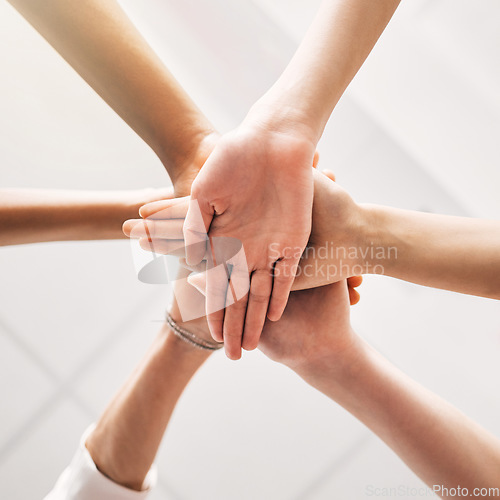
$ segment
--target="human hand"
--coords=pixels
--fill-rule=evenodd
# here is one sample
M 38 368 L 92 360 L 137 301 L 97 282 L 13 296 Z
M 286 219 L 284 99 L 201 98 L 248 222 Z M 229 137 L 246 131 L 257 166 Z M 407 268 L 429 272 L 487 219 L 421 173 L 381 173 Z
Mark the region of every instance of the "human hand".
M 170 187 L 166 187 L 164 188 L 147 188 L 132 190 L 124 190 L 112 192 L 108 196 L 109 201 L 126 207 L 125 213 L 137 214 L 143 205 L 159 201 L 172 199 L 174 196 L 174 190 Z
M 358 229 L 363 220 L 363 210 L 352 199 L 347 192 L 334 182 L 335 178 L 334 173 L 313 171 L 314 197 L 312 218 L 313 225 L 308 245 L 301 259 L 292 289 L 295 290 L 324 285 L 348 277 L 351 305 L 359 302 L 359 295 L 355 288 L 361 284 L 362 278 L 356 274 L 358 259 L 347 259 L 349 248 L 359 249 L 361 239 Z M 139 238 L 141 247 L 159 254 L 170 254 L 185 258 L 185 247 L 182 228 L 189 204 L 189 197 L 185 197 L 151 203 L 140 208 L 140 213 L 143 219 L 133 219 L 126 222 L 123 227 L 126 235 L 130 237 Z M 346 254 L 346 259 L 336 259 L 336 253 Z M 293 249 L 299 256 L 301 249 Z M 323 256 L 323 249 L 329 255 Z M 338 252 L 337 248 L 343 251 Z
M 222 137 L 192 186 L 192 197 L 201 212 L 202 220 L 196 220 L 196 210 L 191 203 L 184 226 L 187 263 L 198 264 L 205 256 L 206 249 L 200 243 L 200 236 L 208 231 L 209 237 L 230 237 L 239 240 L 243 245 L 250 277 L 248 294 L 226 307 L 226 296 L 233 280 L 226 277 L 214 279 L 211 273 L 207 273 L 207 307 L 209 324 L 214 339 L 225 341 L 228 357 L 238 359 L 241 355 L 241 347 L 250 350 L 256 348 L 266 315 L 273 320 L 278 320 L 285 306 L 300 255 L 290 255 L 286 248 L 304 248 L 310 235 L 313 186 L 311 172 L 315 150 L 314 144 L 290 133 L 273 132 L 259 126 L 246 125 Z
M 213 342 L 208 326 L 207 320 L 205 314 L 205 296 L 195 287 L 189 283 L 188 278 L 192 271 L 181 265 L 174 284 L 174 298 L 170 308 L 169 313 L 173 319 L 180 327 L 184 328 L 202 340 Z M 205 354 L 210 352 L 204 350 Z
M 355 335 L 350 326 L 349 313 L 349 304 L 352 300 L 351 292 L 355 292 L 359 301 L 359 296 L 353 287 L 358 285 L 353 281 L 353 285 L 349 285 L 346 279 L 334 284 L 306 290 L 295 291 L 290 294 L 289 300 L 282 318 L 276 322 L 266 321 L 259 345 L 259 349 L 272 359 L 286 365 L 295 370 L 314 370 L 324 359 L 330 362 L 340 356 L 354 345 Z M 205 295 L 206 280 L 204 274 L 197 274 L 188 280 L 199 290 L 201 294 Z
M 362 266 L 362 257 L 366 245 L 364 233 L 365 218 L 364 209 L 354 201 L 348 193 L 336 183 L 334 174 L 328 171 L 320 172 L 316 170 L 313 172 L 314 182 L 313 225 L 308 245 L 302 255 L 299 267 L 292 289 L 297 290 L 321 286 L 347 278 L 358 276 L 367 271 L 366 266 Z M 357 284 L 359 277 L 350 281 Z
M 331 364 L 355 350 L 357 345 L 357 338 L 350 325 L 348 288 L 345 280 L 329 285 L 311 289 L 292 292 L 282 318 L 277 322 L 266 322 L 259 344 L 259 349 L 270 358 L 287 366 L 302 375 L 318 369 L 323 363 Z

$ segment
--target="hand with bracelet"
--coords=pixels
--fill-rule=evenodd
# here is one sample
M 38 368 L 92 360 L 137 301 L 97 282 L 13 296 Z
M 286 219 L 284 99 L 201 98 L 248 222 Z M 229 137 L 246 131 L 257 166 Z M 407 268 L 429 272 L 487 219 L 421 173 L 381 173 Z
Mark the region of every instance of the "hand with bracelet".
M 157 451 L 170 418 L 180 396 L 196 371 L 219 346 L 211 339 L 205 316 L 183 323 L 181 319 L 179 305 L 190 308 L 193 313 L 204 309 L 204 297 L 185 280 L 190 271 L 181 268 L 175 286 L 175 299 L 167 314 L 170 320 L 164 324 L 157 337 L 143 359 L 109 404 L 96 424 L 85 437 L 71 464 L 64 472 L 54 488 L 44 500 L 54 500 L 74 498 L 72 492 L 76 484 L 81 484 L 78 498 L 144 498 L 155 483 L 154 471 L 150 472 Z

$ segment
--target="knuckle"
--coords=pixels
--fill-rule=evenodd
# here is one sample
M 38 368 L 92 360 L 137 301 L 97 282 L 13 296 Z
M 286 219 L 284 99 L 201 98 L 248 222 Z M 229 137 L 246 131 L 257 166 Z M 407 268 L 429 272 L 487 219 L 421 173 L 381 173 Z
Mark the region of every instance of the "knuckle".
M 265 304 L 269 302 L 269 294 L 264 293 L 259 291 L 252 291 L 251 289 L 249 299 L 253 302 L 259 304 Z
M 229 306 L 229 307 L 232 311 L 237 312 L 243 312 L 246 310 L 247 306 L 247 302 L 242 300 L 234 302 L 232 305 Z
M 252 272 L 252 280 L 256 280 L 260 282 L 267 282 L 272 276 L 272 272 L 268 269 L 258 269 Z

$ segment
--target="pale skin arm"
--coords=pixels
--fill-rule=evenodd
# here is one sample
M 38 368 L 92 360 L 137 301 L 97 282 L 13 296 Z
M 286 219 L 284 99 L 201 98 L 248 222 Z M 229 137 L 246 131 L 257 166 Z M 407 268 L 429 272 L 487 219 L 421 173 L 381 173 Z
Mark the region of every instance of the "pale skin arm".
M 468 294 L 500 299 L 500 221 L 486 220 L 424 213 L 373 205 L 358 205 L 334 180 L 334 175 L 328 172 L 324 175 L 314 170 L 314 197 L 312 219 L 312 230 L 307 250 L 301 259 L 300 268 L 293 285 L 293 290 L 298 290 L 320 286 L 353 276 L 373 273 L 382 274 L 427 286 L 445 289 Z M 183 244 L 180 227 L 187 212 L 187 198 L 152 203 L 142 208 L 141 213 L 148 222 L 128 221 L 124 227 L 128 236 L 145 237 L 144 223 L 149 226 L 148 234 L 152 239 L 157 252 L 168 254 L 171 250 L 180 248 Z M 291 251 L 300 254 L 303 250 L 299 247 L 292 247 Z
M 0 189 L 0 246 L 52 241 L 85 240 L 118 239 L 124 237 L 120 227 L 126 219 L 136 216 L 140 207 L 145 202 L 171 198 L 173 194 L 171 189 L 149 189 L 125 191 L 81 191 L 36 189 Z
M 35 28 L 154 151 L 163 163 L 171 178 L 178 196 L 188 194 L 192 181 L 199 170 L 190 171 L 203 141 L 214 130 L 209 121 L 205 118 L 143 38 L 115 0 L 84 0 L 80 1 L 50 0 L 41 2 L 37 0 L 8 0 Z
M 295 289 L 309 288 L 333 282 L 351 275 L 377 273 L 426 286 L 496 299 L 500 299 L 500 221 L 432 214 L 374 205 L 359 205 L 337 184 L 316 176 L 315 193 L 316 206 L 313 212 L 313 227 L 310 243 L 313 252 L 305 256 L 301 263 L 302 267 L 316 263 L 330 265 L 333 272 L 328 276 L 319 274 L 311 275 L 303 274 L 297 278 L 294 284 Z M 323 246 L 328 248 L 328 257 L 322 257 L 320 250 Z
M 399 5 L 399 0 L 325 0 L 301 45 L 281 77 L 249 113 L 249 119 L 263 124 L 266 129 L 296 128 L 316 145 L 331 113 L 346 88 L 368 55 Z M 366 248 L 372 244 L 398 248 L 397 257 L 383 262 L 385 274 L 420 284 L 488 297 L 500 298 L 500 222 L 478 220 L 423 214 L 380 207 L 365 210 L 364 216 L 357 220 L 351 234 L 339 234 L 339 230 L 331 231 L 336 239 L 327 239 L 318 233 L 313 214 L 312 241 L 339 241 L 339 235 L 350 245 Z M 294 282 L 293 289 L 321 285 L 350 275 L 339 273 L 329 280 L 301 274 Z M 363 267 L 367 264 L 372 270 L 379 262 L 372 258 L 343 259 L 349 267 L 359 263 Z M 360 230 L 359 223 L 366 231 L 364 241 L 352 236 Z M 339 205 L 334 203 L 333 212 L 338 215 Z M 363 272 L 358 267 L 351 274 Z M 318 187 L 315 183 L 315 204 Z
M 293 289 L 297 290 L 325 285 L 351 276 L 363 274 L 382 274 L 421 285 L 491 298 L 500 299 L 500 221 L 432 214 L 375 205 L 362 205 L 355 203 L 348 193 L 337 184 L 332 173 L 326 171 L 324 176 L 315 170 L 314 181 L 313 225 L 307 251 L 303 255 Z
M 448 488 L 467 487 L 470 493 L 475 487 L 500 488 L 500 440 L 488 432 L 442 399 L 422 387 L 396 368 L 354 333 L 350 325 L 348 299 L 345 281 L 328 286 L 292 293 L 289 303 L 281 320 L 276 323 L 266 323 L 259 348 L 272 359 L 290 367 L 310 384 L 340 404 L 386 442 L 428 486 L 443 485 Z
M 317 145 L 332 112 L 345 90 L 364 62 L 392 17 L 401 0 L 324 0 L 313 22 L 295 54 L 283 73 L 273 86 L 254 106 L 248 117 L 279 128 L 299 128 L 302 133 Z
M 212 351 L 200 350 L 181 340 L 172 333 L 166 324 L 142 361 L 108 406 L 99 420 L 95 429 L 87 440 L 86 446 L 96 465 L 101 472 L 116 482 L 131 489 L 140 490 L 154 459 L 166 428 L 178 399 L 193 375 L 210 355 Z M 211 339 L 205 317 L 182 323 L 178 305 L 175 301 L 170 312 L 175 321 L 200 338 Z M 184 281 L 179 286 L 183 286 L 182 293 L 176 294 L 191 307 L 203 311 L 204 297 Z M 187 277 L 190 271 L 181 270 L 178 279 Z
M 394 366 L 359 338 L 357 347 L 352 354 L 334 358 L 304 369 L 302 373 L 306 381 L 341 405 L 382 439 L 428 486 L 443 485 L 448 488 L 467 487 L 471 494 L 474 488 L 500 488 L 500 440 L 444 400 L 418 384 Z
M 175 196 L 189 195 L 192 182 L 214 147 L 218 137 L 211 124 L 191 100 L 132 24 L 116 1 L 87 0 L 80 2 L 53 0 L 42 2 L 31 0 L 11 0 L 11 4 L 25 17 L 136 132 L 151 146 L 165 166 L 173 182 Z M 167 190 L 147 190 L 123 192 L 98 192 L 42 190 L 6 190 L 0 190 L 0 245 L 63 240 L 108 239 L 123 237 L 120 228 L 124 220 L 137 215 L 138 209 L 145 202 L 172 196 Z
M 109 405 L 97 424 L 96 428 L 87 440 L 86 446 L 96 465 L 101 472 L 119 484 L 134 490 L 141 490 L 146 476 L 152 465 L 164 433 L 178 399 L 189 381 L 196 371 L 208 357 L 207 351 L 199 351 L 177 338 L 165 327 L 160 333 L 144 359 Z
M 367 206 L 363 208 L 365 215 L 365 241 L 386 249 L 392 248 L 396 250 L 387 253 L 388 258 L 381 261 L 375 258 L 370 258 L 368 264 L 372 272 L 377 264 L 383 264 L 386 275 L 427 286 L 496 299 L 500 299 L 500 221 L 469 218 L 424 213 L 379 206 Z

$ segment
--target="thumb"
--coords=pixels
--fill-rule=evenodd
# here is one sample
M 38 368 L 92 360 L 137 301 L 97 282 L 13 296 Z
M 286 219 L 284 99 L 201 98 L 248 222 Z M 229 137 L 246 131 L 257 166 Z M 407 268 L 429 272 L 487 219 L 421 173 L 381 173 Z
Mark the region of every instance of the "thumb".
M 199 264 L 203 259 L 206 252 L 208 237 L 208 230 L 213 218 L 213 210 L 208 203 L 200 201 L 199 199 L 190 199 L 188 209 L 183 227 L 183 233 L 185 242 L 186 256 L 186 263 L 193 266 Z
M 319 154 L 317 150 L 316 150 L 314 154 L 313 161 L 313 168 L 317 168 L 317 166 L 319 162 Z
M 323 174 L 330 179 L 335 182 L 336 181 L 336 177 L 334 173 L 328 170 L 323 170 Z
M 191 285 L 203 295 L 206 296 L 206 273 L 198 273 L 196 274 L 192 274 L 188 276 L 187 280 L 190 285 Z

